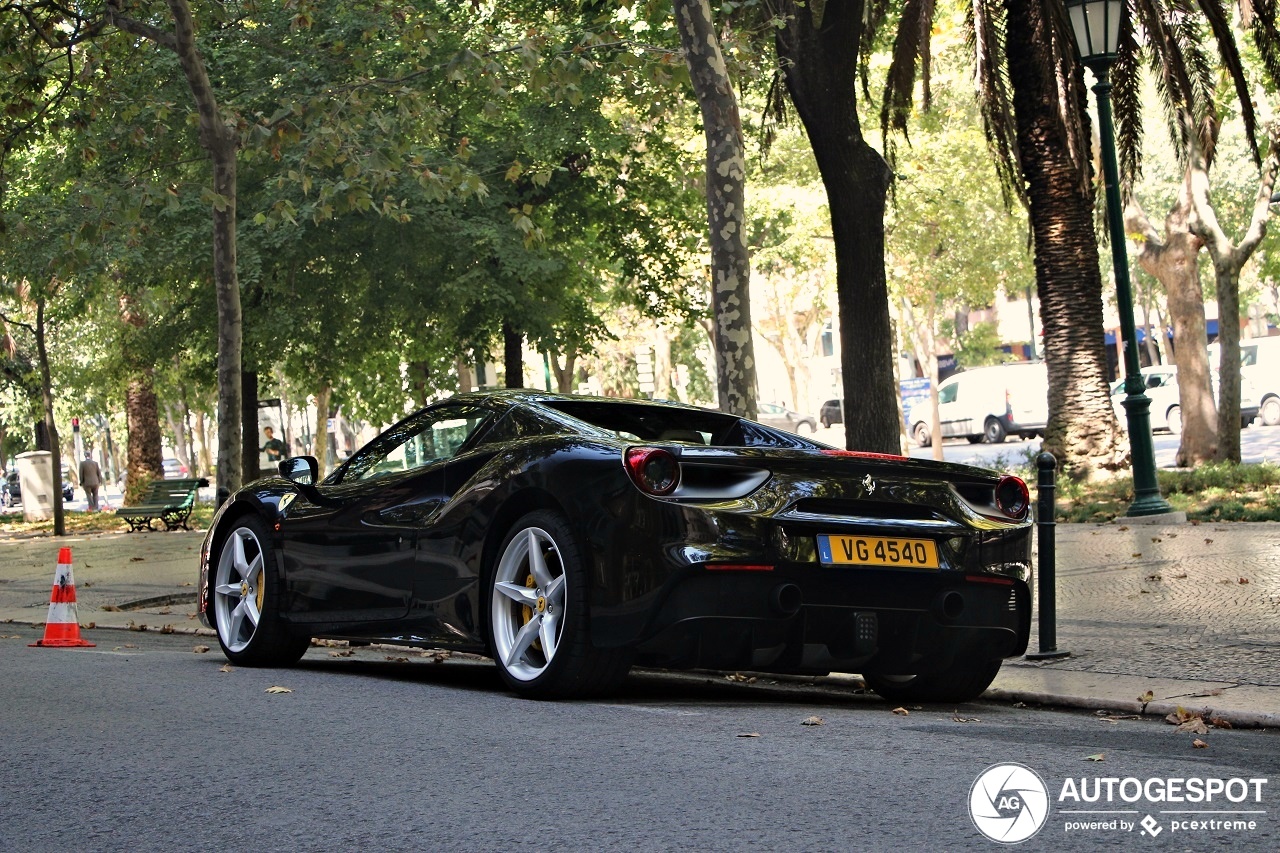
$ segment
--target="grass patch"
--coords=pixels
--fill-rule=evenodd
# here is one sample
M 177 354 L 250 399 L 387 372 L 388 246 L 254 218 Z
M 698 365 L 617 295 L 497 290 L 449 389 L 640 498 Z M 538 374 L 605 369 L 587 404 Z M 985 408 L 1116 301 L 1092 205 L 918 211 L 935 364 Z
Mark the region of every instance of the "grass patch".
M 67 534 L 80 534 L 114 532 L 128 532 L 129 526 L 112 511 L 94 512 L 64 511 L 64 523 Z M 20 507 L 0 514 L 0 536 L 20 536 L 53 535 L 53 519 L 31 522 L 25 521 Z M 197 503 L 188 522 L 192 530 L 207 530 L 215 511 L 211 503 Z M 163 522 L 156 520 L 153 526 L 164 531 Z
M 1271 463 L 1249 464 L 1213 463 L 1186 470 L 1161 469 L 1157 471 L 1157 481 L 1161 493 L 1174 509 L 1185 512 L 1190 521 L 1280 521 L 1280 466 Z M 1073 483 L 1063 480 L 1058 482 L 1056 514 L 1058 522 L 1105 522 L 1125 514 L 1134 497 L 1132 476 L 1124 476 L 1100 483 Z M 1035 469 L 1021 471 L 1034 490 Z

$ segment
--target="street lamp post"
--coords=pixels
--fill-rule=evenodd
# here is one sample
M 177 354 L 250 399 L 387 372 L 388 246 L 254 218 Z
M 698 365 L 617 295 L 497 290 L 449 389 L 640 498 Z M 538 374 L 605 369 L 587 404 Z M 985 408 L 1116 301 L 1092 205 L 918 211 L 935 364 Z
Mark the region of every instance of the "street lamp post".
M 1123 344 L 1126 398 L 1123 402 L 1129 433 L 1135 497 L 1127 513 L 1132 517 L 1172 512 L 1172 508 L 1160 494 L 1155 471 L 1154 447 L 1150 425 L 1150 399 L 1145 394 L 1139 359 L 1124 230 L 1111 106 L 1111 86 L 1109 71 L 1116 58 L 1122 16 L 1125 12 L 1125 0 L 1065 0 L 1081 59 L 1094 72 L 1105 185 L 1105 196 Z

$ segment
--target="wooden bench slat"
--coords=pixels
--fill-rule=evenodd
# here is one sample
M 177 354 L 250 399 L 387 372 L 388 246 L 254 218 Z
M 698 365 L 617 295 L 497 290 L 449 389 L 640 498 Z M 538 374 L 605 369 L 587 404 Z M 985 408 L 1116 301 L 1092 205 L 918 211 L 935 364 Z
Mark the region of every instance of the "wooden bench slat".
M 179 528 L 191 530 L 187 523 L 194 506 L 199 488 L 209 481 L 201 479 L 178 479 L 174 480 L 155 480 L 149 486 L 138 505 L 118 508 L 115 513 L 129 524 L 132 533 L 143 529 L 152 530 L 151 522 L 157 518 L 164 522 L 167 530 Z

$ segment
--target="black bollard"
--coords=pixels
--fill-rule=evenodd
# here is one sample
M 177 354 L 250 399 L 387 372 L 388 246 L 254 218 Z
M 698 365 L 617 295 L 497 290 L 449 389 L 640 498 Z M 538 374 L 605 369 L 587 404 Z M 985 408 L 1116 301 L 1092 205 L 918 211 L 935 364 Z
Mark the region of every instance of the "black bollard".
M 1043 452 L 1037 458 L 1038 475 L 1037 480 L 1037 530 L 1039 561 L 1038 583 L 1039 639 L 1039 651 L 1026 653 L 1026 658 L 1034 660 L 1056 659 L 1069 656 L 1070 652 L 1058 650 L 1056 637 L 1055 516 L 1055 485 L 1056 459 L 1051 453 Z

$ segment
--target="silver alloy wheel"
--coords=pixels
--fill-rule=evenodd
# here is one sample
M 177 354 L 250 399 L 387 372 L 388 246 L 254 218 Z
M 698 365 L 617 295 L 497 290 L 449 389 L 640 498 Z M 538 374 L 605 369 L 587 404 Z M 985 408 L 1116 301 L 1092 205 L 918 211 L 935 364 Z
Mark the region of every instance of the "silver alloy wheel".
M 492 593 L 491 615 L 495 657 L 510 676 L 521 681 L 531 681 L 539 677 L 550 665 L 560 644 L 566 601 L 566 576 L 556 543 L 548 532 L 538 527 L 530 527 L 521 531 L 510 541 L 497 566 Z
M 219 636 L 229 651 L 238 653 L 245 650 L 252 640 L 260 620 L 265 596 L 264 554 L 262 545 L 253 530 L 246 526 L 235 529 L 224 544 L 219 557 L 213 590 L 215 617 Z

